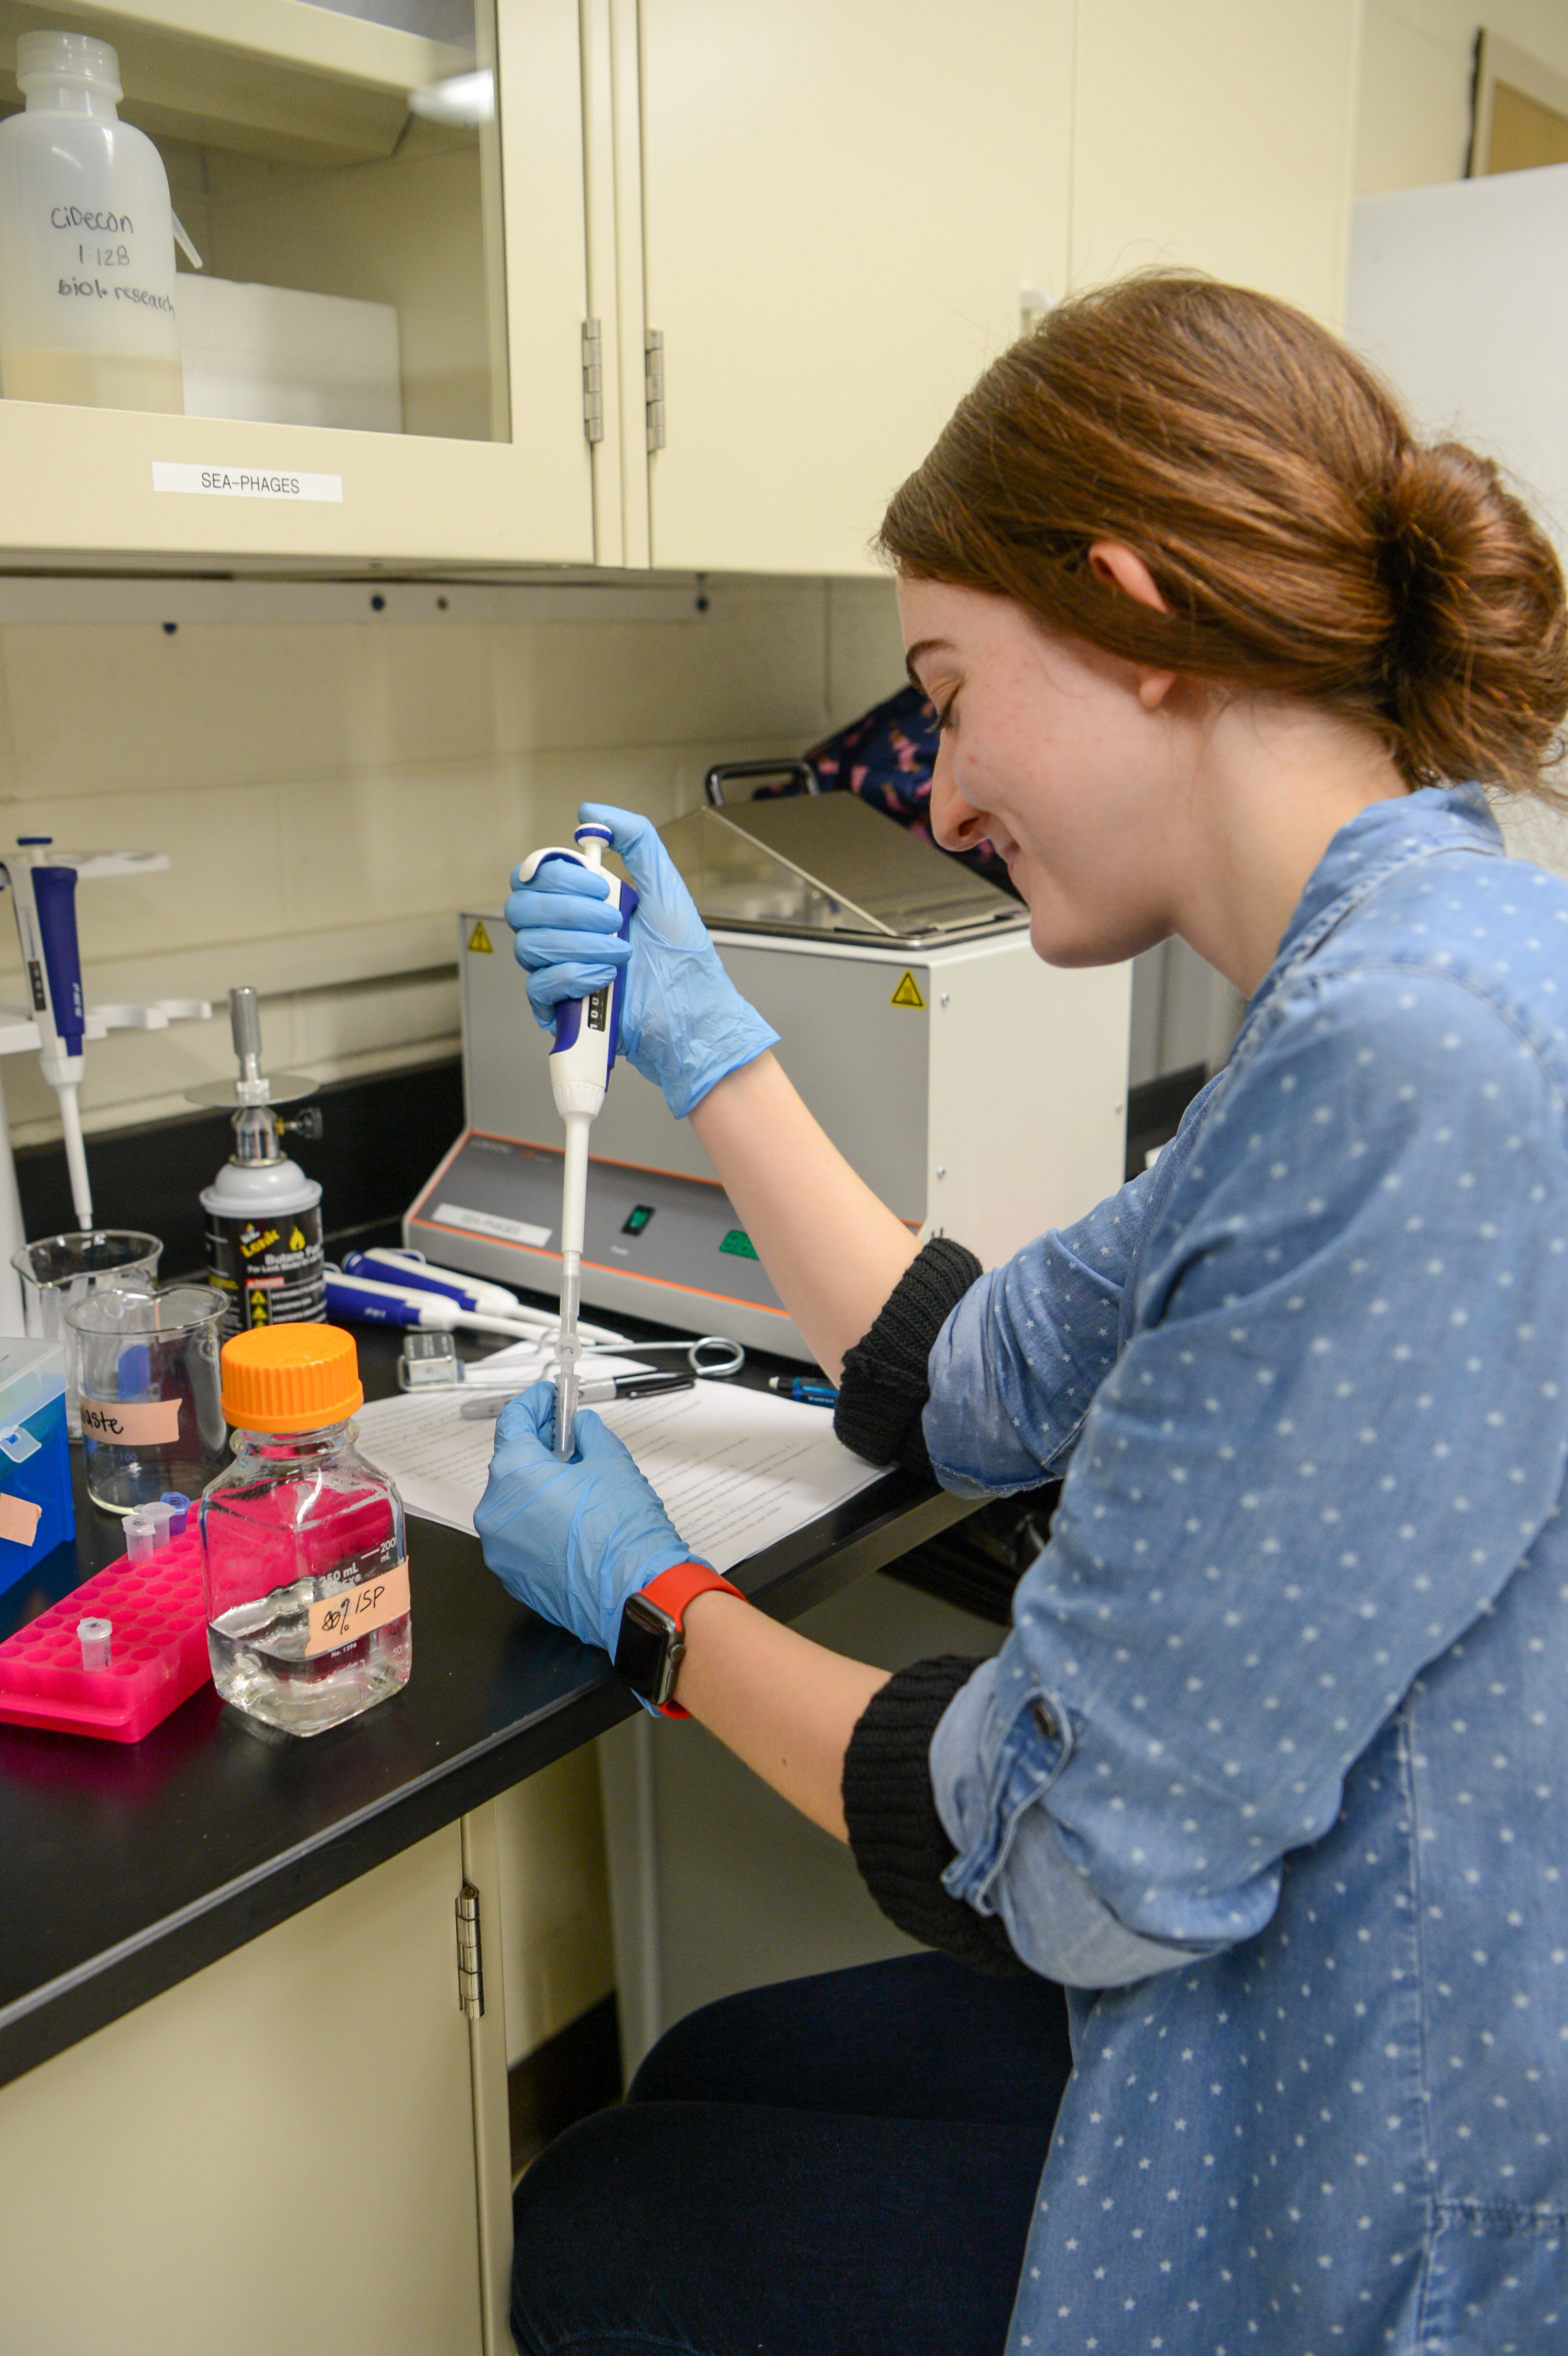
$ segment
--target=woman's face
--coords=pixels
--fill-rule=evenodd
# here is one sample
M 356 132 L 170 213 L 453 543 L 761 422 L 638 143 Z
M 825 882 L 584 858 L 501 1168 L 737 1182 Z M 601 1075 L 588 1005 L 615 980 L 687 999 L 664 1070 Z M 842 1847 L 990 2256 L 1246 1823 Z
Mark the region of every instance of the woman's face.
M 963 850 L 989 838 L 1030 910 L 1033 948 L 1047 962 L 1068 967 L 1116 961 L 1149 947 L 1173 930 L 1172 861 L 1177 858 L 1183 730 L 1173 721 L 1154 675 L 1075 640 L 1050 637 L 1013 602 L 965 588 L 903 578 L 898 594 L 911 672 L 935 707 L 943 728 L 932 787 L 933 831 L 946 849 Z

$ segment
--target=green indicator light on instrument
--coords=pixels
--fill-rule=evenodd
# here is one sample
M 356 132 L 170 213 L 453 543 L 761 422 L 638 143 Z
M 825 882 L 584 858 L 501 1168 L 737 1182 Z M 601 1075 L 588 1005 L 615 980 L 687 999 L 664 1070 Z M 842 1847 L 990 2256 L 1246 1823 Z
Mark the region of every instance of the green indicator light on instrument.
M 736 1228 L 729 1231 L 720 1243 L 720 1248 L 722 1253 L 755 1260 L 759 1257 L 748 1235 L 741 1229 Z
M 654 1216 L 654 1206 L 640 1205 L 634 1207 L 624 1223 L 621 1232 L 634 1237 L 641 1235 Z

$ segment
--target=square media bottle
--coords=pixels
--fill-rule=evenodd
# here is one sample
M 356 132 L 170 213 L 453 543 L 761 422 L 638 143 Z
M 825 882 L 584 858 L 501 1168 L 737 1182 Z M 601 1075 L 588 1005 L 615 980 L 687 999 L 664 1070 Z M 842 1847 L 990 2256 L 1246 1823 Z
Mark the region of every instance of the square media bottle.
M 357 1452 L 352 1414 L 363 1402 L 353 1336 L 333 1326 L 309 1323 L 261 1327 L 231 1338 L 221 1350 L 223 1412 L 233 1431 L 234 1462 L 205 1490 L 199 1509 L 209 1654 L 215 1683 L 222 1697 L 268 1725 L 302 1736 L 315 1734 L 376 1705 L 405 1686 L 412 1665 L 410 1586 L 402 1505 L 393 1483 Z

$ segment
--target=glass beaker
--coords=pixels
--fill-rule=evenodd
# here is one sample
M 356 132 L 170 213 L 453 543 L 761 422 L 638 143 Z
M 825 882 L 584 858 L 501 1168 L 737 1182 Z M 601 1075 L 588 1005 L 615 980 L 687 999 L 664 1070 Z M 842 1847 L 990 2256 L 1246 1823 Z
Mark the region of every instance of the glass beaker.
M 66 1325 L 67 1306 L 108 1285 L 150 1293 L 155 1286 L 163 1246 L 159 1238 L 139 1231 L 101 1229 L 54 1236 L 23 1247 L 11 1257 L 21 1281 L 26 1336 L 63 1342 L 66 1346 L 66 1410 L 68 1430 L 72 1440 L 80 1438 L 72 1341 Z
M 70 1304 L 66 1312 L 76 1363 L 83 1451 L 89 1492 L 95 1503 L 122 1515 L 157 1502 L 172 1491 L 197 1499 L 225 1459 L 228 1430 L 220 1403 L 219 1342 L 223 1299 L 207 1287 L 181 1286 L 158 1293 L 106 1288 Z

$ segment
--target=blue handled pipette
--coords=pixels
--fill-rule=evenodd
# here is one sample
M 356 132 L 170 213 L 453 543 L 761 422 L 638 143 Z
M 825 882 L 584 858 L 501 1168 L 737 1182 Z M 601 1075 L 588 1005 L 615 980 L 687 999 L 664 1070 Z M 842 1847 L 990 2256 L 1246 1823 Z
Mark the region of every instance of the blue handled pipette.
M 40 1036 L 40 1066 L 58 1098 L 74 1212 L 80 1231 L 91 1230 L 93 1216 L 78 1094 L 84 1069 L 85 1017 L 75 911 L 77 865 L 48 862 L 37 855 L 51 844 L 49 836 L 18 838 L 19 857 L 5 858 L 2 872 L 11 886 L 33 1016 Z
M 463 1330 L 503 1335 L 514 1342 L 554 1339 L 557 1321 L 515 1301 L 507 1316 L 468 1307 L 441 1292 L 370 1276 L 362 1266 L 352 1271 L 329 1266 L 325 1270 L 327 1310 L 333 1314 L 368 1323 L 418 1330 L 449 1332 Z M 619 1344 L 624 1338 L 604 1328 L 581 1328 L 598 1345 Z M 362 1263 L 368 1255 L 352 1255 Z
M 346 1275 L 362 1275 L 370 1280 L 442 1295 L 466 1308 L 501 1317 L 519 1317 L 528 1323 L 536 1313 L 526 1310 L 513 1292 L 504 1286 L 428 1262 L 421 1253 L 388 1247 L 375 1247 L 346 1254 L 342 1264 Z M 553 1321 L 539 1318 L 540 1326 L 553 1328 Z
M 583 1001 L 563 1001 L 556 1007 L 556 1036 L 549 1058 L 552 1094 L 565 1128 L 561 1238 L 562 1266 L 558 1355 L 555 1454 L 564 1462 L 571 1456 L 577 1403 L 581 1258 L 585 1212 L 589 1130 L 603 1104 L 615 1058 L 624 984 L 624 967 L 613 981 Z M 592 822 L 575 830 L 576 850 L 551 847 L 534 851 L 516 871 L 518 884 L 531 882 L 550 861 L 583 865 L 602 874 L 603 848 L 613 840 L 610 827 Z M 620 911 L 620 937 L 626 937 L 637 900 L 632 886 L 606 874 L 609 904 Z

